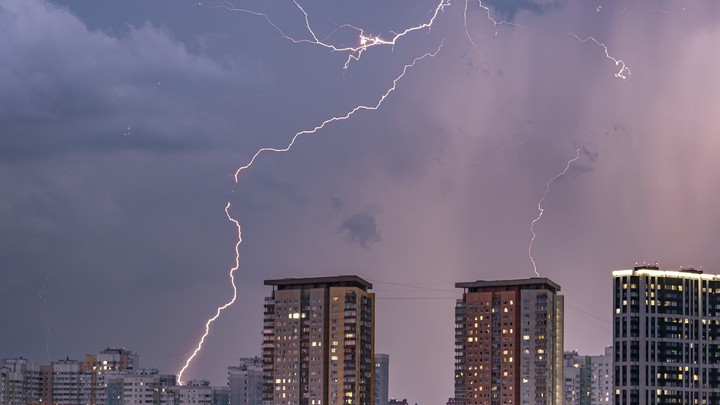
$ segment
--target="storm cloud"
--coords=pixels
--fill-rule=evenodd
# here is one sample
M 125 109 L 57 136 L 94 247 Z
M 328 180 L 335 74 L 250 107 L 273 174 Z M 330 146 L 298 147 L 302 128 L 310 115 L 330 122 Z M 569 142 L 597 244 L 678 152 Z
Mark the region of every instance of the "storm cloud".
M 376 223 L 374 216 L 366 213 L 357 213 L 344 220 L 342 224 L 338 227 L 338 231 L 344 234 L 346 240 L 350 243 L 357 243 L 364 248 L 368 249 L 370 243 L 380 242 L 381 238 L 381 234 Z
M 391 355 L 391 395 L 422 403 L 443 403 L 452 395 L 454 282 L 482 279 L 524 278 L 533 275 L 527 255 L 531 224 L 547 183 L 581 149 L 580 158 L 546 196 L 533 250 L 539 273 L 560 284 L 567 299 L 565 347 L 593 355 L 611 343 L 610 272 L 646 259 L 668 268 L 692 264 L 720 274 L 716 243 L 720 230 L 718 110 L 720 106 L 719 2 L 655 1 L 590 3 L 545 1 L 485 2 L 493 16 L 513 22 L 496 26 L 476 3 L 470 3 L 466 33 L 462 2 L 444 8 L 431 29 L 411 32 L 392 47 L 373 47 L 343 70 L 348 54 L 285 39 L 262 17 L 189 1 L 162 0 L 113 2 L 6 0 L 0 6 L 0 305 L 18 310 L 0 312 L 0 356 L 22 356 L 45 363 L 46 319 L 52 332 L 52 358 L 76 357 L 116 344 L 140 352 L 142 365 L 175 373 L 199 335 L 206 318 L 232 295 L 227 272 L 233 265 L 237 230 L 222 209 L 231 202 L 230 214 L 242 224 L 238 302 L 222 315 L 187 376 L 223 384 L 236 357 L 259 355 L 263 297 L 269 293 L 262 279 L 354 273 L 371 281 L 377 293 L 376 351 Z M 345 46 L 358 41 L 348 23 L 385 38 L 430 18 L 436 0 L 303 3 L 318 36 Z M 411 67 L 379 110 L 362 112 L 298 139 L 290 153 L 265 153 L 235 183 L 232 174 L 261 147 L 284 147 L 296 132 L 313 128 L 333 116 L 342 116 L 359 104 L 374 105 L 415 57 L 441 48 L 438 54 Z M 291 2 L 246 2 L 296 38 L 308 39 L 304 16 Z M 619 67 L 611 57 L 623 60 L 633 73 L 625 81 L 615 76 Z M 591 36 L 608 48 L 590 42 L 577 40 Z

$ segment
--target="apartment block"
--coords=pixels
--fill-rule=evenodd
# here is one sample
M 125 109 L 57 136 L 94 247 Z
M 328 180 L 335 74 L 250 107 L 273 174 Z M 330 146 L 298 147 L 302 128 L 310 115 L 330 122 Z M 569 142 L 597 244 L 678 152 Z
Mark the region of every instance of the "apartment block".
M 580 355 L 576 352 L 566 352 L 564 356 L 565 397 L 565 405 L 603 405 L 612 404 L 614 399 L 613 388 L 613 347 L 605 347 L 604 355 Z
M 661 405 L 670 404 L 720 404 L 720 306 L 720 275 L 706 274 L 702 271 L 691 268 L 676 270 L 661 270 L 656 266 L 640 266 L 632 269 L 612 272 L 614 316 L 613 332 L 614 350 L 614 396 L 616 405 L 635 404 Z
M 387 405 L 389 400 L 389 355 L 385 354 L 375 354 L 374 359 L 375 359 L 374 364 L 374 405 Z
M 169 387 L 169 391 L 175 394 L 175 405 L 213 405 L 213 390 L 208 380 L 189 380 L 185 385 Z
M 373 287 L 370 283 L 357 276 L 337 276 L 314 278 L 266 280 L 265 284 L 273 287 L 272 295 L 266 298 L 263 335 L 263 360 L 265 377 L 264 398 L 265 404 L 284 405 L 337 405 L 344 404 L 373 405 L 374 371 L 374 293 L 368 291 Z
M 176 405 L 176 395 L 172 391 L 172 387 L 176 386 L 176 377 L 173 375 L 162 375 L 155 369 L 144 370 L 143 368 L 130 371 L 111 371 L 107 372 L 105 379 L 107 383 L 107 399 L 105 403 L 109 405 Z
M 4 358 L 0 364 L 0 404 L 7 405 L 34 405 L 42 403 L 42 376 L 40 366 L 30 363 L 25 358 Z
M 456 287 L 464 289 L 462 298 L 457 300 L 455 308 L 455 404 L 460 405 L 554 405 L 563 403 L 564 382 L 563 375 L 563 323 L 564 305 L 563 296 L 558 294 L 560 286 L 545 277 L 515 280 L 483 281 L 456 283 Z
M 228 367 L 228 383 L 230 391 L 230 405 L 263 405 L 263 362 L 261 357 L 255 357 L 253 358 L 241 358 L 238 366 L 234 366 Z

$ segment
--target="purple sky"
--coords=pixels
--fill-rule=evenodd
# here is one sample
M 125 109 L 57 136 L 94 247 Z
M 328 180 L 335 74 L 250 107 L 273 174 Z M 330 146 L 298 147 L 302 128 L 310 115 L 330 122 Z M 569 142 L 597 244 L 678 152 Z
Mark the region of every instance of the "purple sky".
M 235 229 L 222 211 L 228 201 L 243 227 L 238 302 L 222 315 L 186 376 L 224 384 L 228 367 L 240 357 L 260 354 L 263 279 L 354 274 L 373 282 L 378 297 L 376 351 L 391 354 L 390 395 L 425 404 L 444 403 L 452 393 L 454 282 L 533 276 L 527 252 L 532 222 L 546 185 L 582 147 L 580 158 L 552 187 L 543 203 L 544 215 L 535 226 L 534 256 L 540 274 L 560 284 L 566 297 L 566 348 L 597 355 L 611 342 L 610 272 L 647 259 L 669 269 L 691 264 L 719 274 L 720 138 L 720 3 L 713 1 L 578 1 L 526 0 L 486 2 L 494 19 L 512 22 L 495 26 L 477 2 L 467 5 L 468 37 L 463 22 L 465 3 L 456 0 L 439 15 L 431 29 L 408 34 L 391 47 L 374 47 L 343 71 L 347 54 L 284 39 L 263 17 L 214 7 L 218 2 L 115 0 L 97 3 L 78 0 L 3 0 L 0 5 L 0 307 L 0 357 L 21 356 L 46 364 L 46 322 L 51 332 L 48 349 L 53 360 L 96 352 L 108 346 L 123 346 L 140 353 L 142 365 L 175 374 L 202 332 L 203 323 L 231 294 L 227 272 L 234 262 Z M 437 4 L 435 0 L 301 1 L 318 37 L 343 46 L 357 45 L 356 34 L 339 26 L 348 23 L 385 38 L 428 20 Z M 364 111 L 299 140 L 290 153 L 263 155 L 235 186 L 231 175 L 262 146 L 284 147 L 293 135 L 362 104 L 374 105 L 407 63 L 444 43 L 439 53 L 410 69 L 378 111 Z M 265 12 L 289 36 L 308 39 L 304 18 L 292 1 L 273 2 L 237 1 L 234 6 Z M 624 60 L 632 74 L 625 80 L 614 76 L 621 68 L 593 41 L 580 42 L 574 35 L 604 42 L 611 57 Z

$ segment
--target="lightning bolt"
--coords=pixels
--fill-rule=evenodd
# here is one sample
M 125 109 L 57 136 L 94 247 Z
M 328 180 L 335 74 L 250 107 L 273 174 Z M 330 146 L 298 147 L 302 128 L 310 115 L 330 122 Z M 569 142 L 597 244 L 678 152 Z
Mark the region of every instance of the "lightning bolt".
M 49 274 L 47 274 L 44 281 L 42 289 L 38 293 L 39 298 L 43 304 L 41 308 L 40 313 L 41 318 L 46 330 L 47 336 L 45 345 L 45 349 L 48 361 L 52 361 L 49 349 L 50 341 L 52 337 L 51 330 L 46 320 L 44 312 L 48 305 L 46 300 L 44 296 L 46 290 Z
M 296 44 L 306 43 L 322 47 L 334 52 L 347 53 L 348 56 L 343 66 L 343 70 L 347 70 L 352 62 L 360 60 L 364 52 L 373 47 L 380 46 L 389 46 L 393 49 L 398 40 L 407 35 L 413 32 L 425 29 L 430 29 L 434 23 L 440 12 L 444 11 L 445 7 L 450 6 L 450 0 L 441 0 L 435 8 L 430 19 L 426 22 L 403 30 L 397 33 L 393 32 L 390 39 L 384 39 L 378 35 L 367 34 L 365 30 L 349 24 L 344 24 L 337 28 L 349 28 L 355 30 L 358 34 L 358 40 L 359 44 L 355 46 L 341 46 L 335 45 L 320 39 L 317 35 L 312 27 L 308 13 L 297 0 L 291 0 L 295 6 L 303 16 L 305 23 L 305 27 L 310 38 L 304 38 L 300 39 L 293 37 L 288 34 L 272 21 L 268 15 L 262 12 L 237 7 L 227 1 L 212 7 L 215 8 L 221 8 L 228 11 L 245 13 L 264 18 L 268 24 L 272 27 L 285 39 Z
M 414 58 L 412 62 L 404 65 L 402 71 L 392 82 L 390 87 L 378 100 L 374 105 L 360 105 L 355 107 L 345 114 L 327 119 L 313 128 L 297 132 L 292 136 L 290 141 L 285 147 L 281 148 L 266 147 L 259 149 L 247 163 L 237 169 L 233 176 L 235 184 L 237 185 L 241 173 L 251 167 L 262 154 L 269 152 L 280 153 L 289 151 L 301 136 L 313 134 L 322 129 L 329 124 L 333 122 L 347 120 L 359 111 L 363 110 L 374 111 L 380 108 L 384 102 L 396 89 L 399 81 L 405 76 L 409 69 L 413 68 L 418 62 L 424 59 L 434 57 L 442 48 L 444 42 L 441 42 L 434 52 L 428 52 L 421 56 Z M 212 323 L 219 318 L 222 311 L 233 304 L 236 300 L 237 296 L 237 289 L 235 281 L 234 274 L 239 267 L 239 248 L 242 242 L 242 229 L 240 223 L 229 215 L 230 202 L 228 202 L 225 209 L 226 214 L 229 220 L 234 223 L 237 228 L 238 235 L 235 247 L 235 266 L 231 268 L 229 273 L 233 290 L 233 298 L 223 305 L 217 308 L 215 315 L 206 322 L 205 327 L 205 331 L 192 353 L 188 358 L 178 374 L 178 382 L 182 384 L 182 376 L 193 360 L 201 350 L 205 340 L 209 333 Z
M 205 325 L 205 331 L 198 343 L 195 349 L 186 361 L 184 365 L 178 374 L 178 384 L 182 386 L 182 376 L 193 360 L 201 350 L 205 340 L 209 334 L 211 325 L 218 319 L 223 310 L 224 310 L 233 304 L 237 298 L 237 289 L 235 281 L 235 273 L 239 267 L 239 247 L 242 242 L 242 233 L 240 223 L 230 215 L 229 210 L 232 205 L 228 202 L 225 208 L 225 212 L 228 220 L 234 224 L 237 230 L 237 241 L 235 245 L 235 265 L 230 269 L 229 274 L 233 291 L 232 298 L 223 305 L 218 307 L 214 316 L 208 319 Z
M 330 123 L 349 119 L 352 116 L 359 111 L 364 110 L 373 111 L 379 109 L 387 98 L 396 90 L 398 82 L 404 77 L 408 70 L 414 67 L 416 63 L 428 57 L 432 58 L 442 49 L 443 41 L 436 50 L 415 58 L 411 63 L 405 65 L 401 74 L 394 79 L 391 86 L 378 100 L 375 105 L 360 105 L 355 107 L 345 114 L 340 116 L 335 116 L 325 120 L 321 123 L 313 128 L 300 131 L 294 134 L 287 146 L 281 148 L 265 147 L 258 150 L 246 164 L 238 168 L 234 174 L 234 180 L 237 185 L 240 173 L 250 168 L 261 154 L 268 152 L 288 152 L 294 145 L 299 137 L 316 133 Z
M 607 47 L 604 43 L 600 42 L 592 36 L 589 36 L 583 39 L 577 35 L 573 33 L 568 32 L 567 34 L 572 36 L 582 43 L 590 41 L 594 42 L 597 46 L 601 47 L 604 51 L 606 58 L 612 60 L 615 64 L 615 65 L 620 67 L 620 69 L 616 74 L 615 72 L 615 77 L 619 78 L 623 80 L 627 79 L 627 75 L 628 76 L 632 75 L 630 70 L 622 59 L 616 59 L 615 57 L 611 56 Z
M 393 49 L 397 42 L 405 36 L 417 31 L 431 29 L 437 18 L 450 4 L 450 0 L 442 0 L 437 3 L 429 19 L 425 22 L 398 32 L 393 32 L 389 39 L 367 33 L 364 29 L 349 24 L 339 25 L 326 39 L 320 39 L 312 25 L 308 13 L 297 0 L 291 1 L 304 20 L 307 37 L 299 39 L 288 34 L 265 13 L 235 6 L 228 0 L 212 7 L 234 12 L 246 13 L 263 19 L 286 40 L 294 44 L 308 44 L 321 47 L 333 52 L 348 54 L 342 69 L 347 70 L 353 61 L 359 61 L 363 54 L 371 48 L 379 46 L 388 46 Z M 289 143 L 283 147 L 264 147 L 257 150 L 247 163 L 239 167 L 232 176 L 237 187 L 241 173 L 251 168 L 260 156 L 266 153 L 285 153 L 290 151 L 300 137 L 317 133 L 333 122 L 348 120 L 356 113 L 363 110 L 370 111 L 378 110 L 389 96 L 395 91 L 400 80 L 421 60 L 434 57 L 443 48 L 444 40 L 434 51 L 415 58 L 404 66 L 400 74 L 392 81 L 392 85 L 381 95 L 375 104 L 365 104 L 356 106 L 343 115 L 334 116 L 323 121 L 314 127 L 297 132 L 291 137 Z M 229 274 L 233 290 L 232 299 L 216 309 L 215 315 L 206 321 L 204 333 L 193 351 L 178 374 L 178 382 L 182 384 L 182 376 L 200 351 L 210 331 L 211 326 L 224 310 L 233 304 L 237 297 L 237 288 L 234 275 L 239 267 L 239 251 L 242 240 L 242 229 L 239 221 L 234 219 L 229 213 L 230 203 L 228 202 L 225 208 L 226 217 L 236 226 L 238 235 L 235 247 L 235 266 L 230 269 Z M 537 270 L 532 254 L 532 245 L 535 238 L 534 226 L 543 214 L 542 203 L 549 191 L 550 185 L 567 171 L 572 163 L 579 158 L 579 148 L 575 158 L 569 161 L 565 169 L 548 182 L 547 188 L 538 205 L 540 213 L 531 225 L 532 237 L 528 251 L 536 274 Z M 331 43 L 328 39 L 341 29 L 351 29 L 357 33 L 358 44 L 353 46 L 342 46 Z M 490 9 L 479 0 L 477 5 L 485 11 L 495 30 L 495 35 L 498 35 L 498 27 L 503 24 L 518 25 L 494 19 L 491 15 Z M 616 76 L 625 79 L 624 72 L 630 73 L 623 62 L 613 58 L 609 55 L 605 46 L 591 38 L 583 40 L 575 36 L 581 42 L 592 40 L 605 49 L 607 56 L 622 67 Z M 467 24 L 468 0 L 466 0 L 464 16 L 466 35 L 477 51 L 482 56 L 476 42 L 471 37 Z M 196 5 L 203 6 L 203 2 Z
M 488 68 L 484 60 L 484 57 L 477 44 L 473 39 L 469 31 L 467 15 L 468 11 L 469 0 L 466 0 L 465 3 L 463 16 L 464 20 L 464 26 L 466 35 L 469 41 L 473 46 L 476 51 L 480 57 L 482 66 L 484 70 L 487 70 Z M 497 28 L 494 33 L 497 35 Z M 481 6 L 482 8 L 482 3 L 478 0 Z M 495 21 L 491 19 L 493 22 Z
M 573 162 L 578 161 L 582 147 L 577 149 L 575 157 L 567 161 L 565 168 L 550 179 L 546 184 L 546 188 L 537 205 L 538 215 L 531 223 L 530 229 L 531 237 L 528 249 L 528 256 L 532 265 L 534 273 L 539 277 L 540 277 L 532 252 L 533 247 L 536 236 L 534 229 L 535 224 L 540 220 L 544 212 L 542 205 L 550 190 L 552 184 L 567 173 Z

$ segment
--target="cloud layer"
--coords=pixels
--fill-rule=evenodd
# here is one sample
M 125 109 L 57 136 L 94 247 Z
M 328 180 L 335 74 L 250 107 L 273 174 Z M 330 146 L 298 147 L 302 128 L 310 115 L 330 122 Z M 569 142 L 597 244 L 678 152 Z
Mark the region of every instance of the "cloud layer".
M 720 106 L 718 5 L 713 2 L 603 2 L 602 7 L 578 2 L 487 2 L 494 16 L 514 23 L 495 26 L 477 4 L 469 3 L 466 33 L 461 2 L 446 8 L 433 28 L 404 37 L 394 48 L 375 48 L 343 72 L 345 55 L 285 40 L 261 17 L 188 3 L 131 1 L 105 7 L 74 1 L 8 0 L 0 4 L 0 234 L 0 305 L 20 309 L 0 314 L 2 356 L 25 356 L 36 362 L 45 362 L 45 333 L 38 294 L 44 284 L 53 357 L 75 356 L 118 344 L 140 352 L 143 365 L 175 373 L 200 332 L 203 320 L 231 295 L 226 272 L 232 265 L 235 230 L 222 211 L 227 201 L 243 226 L 239 301 L 220 320 L 188 375 L 223 383 L 233 359 L 259 353 L 264 279 L 355 273 L 373 282 L 378 296 L 377 351 L 391 354 L 391 395 L 425 403 L 441 403 L 452 394 L 454 282 L 532 276 L 527 250 L 531 223 L 548 180 L 582 149 L 581 157 L 548 193 L 533 250 L 540 274 L 559 283 L 567 298 L 566 345 L 586 353 L 600 353 L 611 341 L 610 270 L 631 267 L 636 260 L 658 260 L 665 267 L 704 264 L 707 271 L 720 274 L 714 242 L 720 234 L 717 117 Z M 318 36 L 341 42 L 355 40 L 346 32 L 332 32 L 346 22 L 382 36 L 427 19 L 435 1 L 372 2 L 360 4 L 306 4 Z M 261 146 L 284 146 L 293 134 L 363 104 L 374 104 L 411 59 L 435 49 L 443 42 L 440 54 L 413 67 L 380 111 L 364 112 L 300 140 L 291 153 L 265 155 L 234 184 L 230 175 Z M 292 35 L 305 36 L 303 16 L 290 4 L 251 3 Z M 570 36 L 596 38 L 613 58 L 622 59 L 633 72 L 626 81 L 614 77 L 619 68 L 601 46 Z

